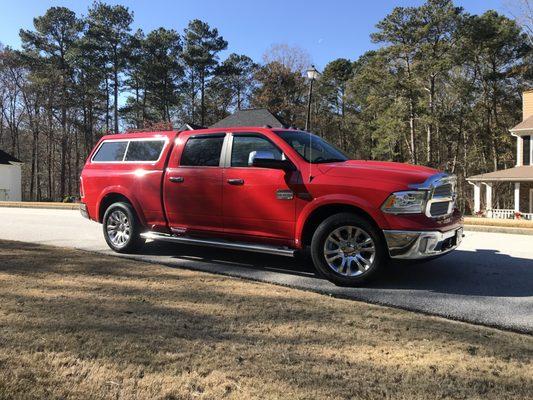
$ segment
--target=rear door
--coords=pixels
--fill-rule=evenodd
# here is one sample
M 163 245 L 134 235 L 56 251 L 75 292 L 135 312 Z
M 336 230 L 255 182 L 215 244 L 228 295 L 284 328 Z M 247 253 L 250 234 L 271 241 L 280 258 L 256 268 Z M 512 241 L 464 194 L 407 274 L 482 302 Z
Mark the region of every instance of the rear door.
M 295 201 L 293 192 L 290 186 L 295 174 L 276 169 L 258 168 L 250 166 L 251 155 L 258 151 L 278 159 L 285 157 L 282 152 L 276 145 L 263 135 L 258 133 L 234 133 L 228 143 L 226 167 L 224 171 L 223 194 L 223 205 L 224 225 L 226 233 L 267 238 L 289 243 L 294 237 L 295 215 Z
M 196 134 L 192 132 L 186 132 L 179 135 L 164 178 L 164 199 L 168 222 L 173 232 L 180 233 L 223 232 L 222 208 L 222 185 L 223 173 L 221 163 L 221 156 L 226 134 Z

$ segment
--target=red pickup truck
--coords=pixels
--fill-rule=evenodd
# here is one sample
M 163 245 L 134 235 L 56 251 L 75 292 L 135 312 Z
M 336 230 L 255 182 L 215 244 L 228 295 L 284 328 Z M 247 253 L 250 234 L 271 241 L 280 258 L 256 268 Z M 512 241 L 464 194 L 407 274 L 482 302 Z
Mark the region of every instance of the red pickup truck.
M 462 216 L 455 206 L 455 177 L 429 168 L 398 163 L 351 160 L 339 150 L 318 136 L 300 130 L 263 127 L 237 127 L 233 128 L 122 134 L 103 137 L 89 156 L 81 176 L 81 212 L 86 217 L 103 224 L 103 232 L 108 245 L 117 252 L 137 252 L 147 239 L 294 256 L 299 251 L 309 249 L 316 269 L 326 278 L 339 285 L 356 285 L 377 275 L 390 259 L 415 259 L 433 257 L 447 253 L 459 246 L 462 236 Z

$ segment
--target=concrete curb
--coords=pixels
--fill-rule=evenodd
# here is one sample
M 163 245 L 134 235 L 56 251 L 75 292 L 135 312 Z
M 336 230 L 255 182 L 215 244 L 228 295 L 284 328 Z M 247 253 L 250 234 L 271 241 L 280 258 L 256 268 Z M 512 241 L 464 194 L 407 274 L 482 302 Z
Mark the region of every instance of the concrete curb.
M 464 227 L 465 231 L 483 232 L 498 233 L 517 234 L 526 235 L 533 235 L 533 229 L 531 228 L 502 227 L 502 226 L 479 225 L 475 225 L 465 224 Z
M 65 203 L 43 202 L 18 202 L 0 201 L 0 207 L 15 208 L 29 208 L 52 209 L 58 209 L 75 210 L 79 210 L 79 203 Z

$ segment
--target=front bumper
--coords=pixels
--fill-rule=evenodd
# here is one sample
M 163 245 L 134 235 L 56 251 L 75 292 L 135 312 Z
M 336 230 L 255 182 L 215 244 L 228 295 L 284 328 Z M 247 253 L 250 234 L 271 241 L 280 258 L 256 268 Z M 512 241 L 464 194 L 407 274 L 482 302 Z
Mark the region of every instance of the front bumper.
M 436 231 L 418 231 L 386 230 L 383 231 L 391 258 L 400 259 L 419 259 L 437 256 L 448 253 L 458 247 L 461 242 L 463 235 L 463 227 L 444 232 Z

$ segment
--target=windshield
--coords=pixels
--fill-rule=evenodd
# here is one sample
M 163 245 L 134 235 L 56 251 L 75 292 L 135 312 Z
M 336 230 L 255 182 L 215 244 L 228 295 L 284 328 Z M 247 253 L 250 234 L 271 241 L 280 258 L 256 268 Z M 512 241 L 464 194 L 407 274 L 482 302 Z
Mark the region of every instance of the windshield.
M 321 138 L 307 132 L 301 131 L 276 131 L 275 133 L 277 134 L 304 158 L 307 162 L 314 163 L 342 162 L 348 160 L 348 157 L 341 151 Z

